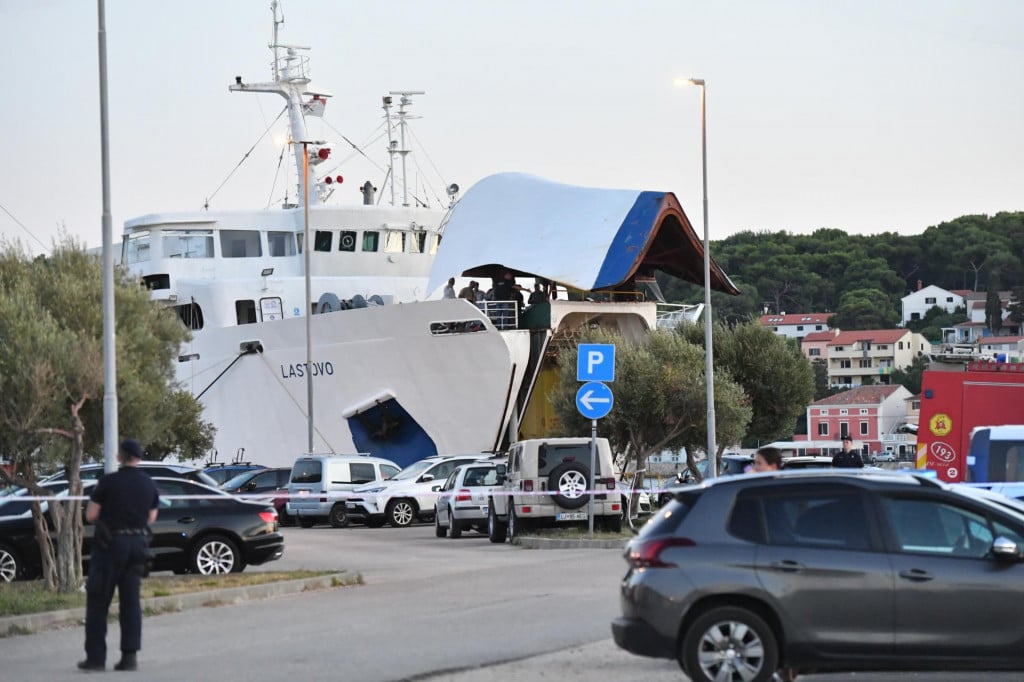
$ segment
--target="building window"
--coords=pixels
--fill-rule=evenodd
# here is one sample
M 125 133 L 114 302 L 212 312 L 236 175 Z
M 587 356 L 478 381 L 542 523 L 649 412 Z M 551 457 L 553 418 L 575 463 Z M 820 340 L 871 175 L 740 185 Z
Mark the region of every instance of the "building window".
M 869 423 L 866 421 L 861 421 L 859 425 L 860 429 L 860 436 L 867 436 L 869 433 Z
M 888 345 L 880 345 L 876 347 L 876 350 L 888 350 Z
M 849 369 L 852 367 L 851 362 L 849 359 L 843 359 L 845 360 L 840 360 L 840 368 L 843 369 Z
M 954 297 L 950 296 L 946 298 L 946 302 L 948 303 L 952 303 L 954 299 L 952 298 Z
M 848 415 L 849 411 L 849 410 L 845 408 L 841 408 L 838 413 L 842 416 Z
M 911 313 L 910 319 L 913 320 L 918 320 L 922 319 L 920 313 L 914 312 L 915 313 Z
M 802 331 L 804 330 L 804 326 L 802 325 L 798 325 L 796 329 L 798 330 L 796 331 Z
M 828 423 L 826 422 L 818 422 L 818 436 L 828 436 L 829 432 Z
M 816 325 L 815 328 L 816 331 L 821 331 L 822 329 L 822 325 Z
M 820 356 L 820 349 L 818 348 L 810 348 L 808 351 L 809 356 L 811 356 L 815 357 Z
M 903 350 L 903 342 L 901 341 L 899 342 L 898 343 L 898 350 Z
M 928 305 L 932 305 L 936 304 L 936 300 L 938 300 L 934 297 L 926 297 L 925 302 Z
M 837 346 L 835 350 L 838 351 L 844 351 L 844 347 L 842 346 Z
M 859 410 L 859 414 L 862 415 L 867 415 L 869 412 L 867 408 L 860 408 Z
M 820 416 L 827 416 L 829 412 L 828 413 L 828 409 L 819 409 L 818 414 Z
M 872 360 L 869 358 L 866 359 L 861 359 L 859 362 L 859 368 L 872 368 Z

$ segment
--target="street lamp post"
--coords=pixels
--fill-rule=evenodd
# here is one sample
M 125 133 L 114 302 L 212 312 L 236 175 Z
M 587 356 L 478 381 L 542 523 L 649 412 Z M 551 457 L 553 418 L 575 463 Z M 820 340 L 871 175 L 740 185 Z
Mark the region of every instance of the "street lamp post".
M 688 82 L 701 88 L 701 134 L 703 181 L 703 218 L 704 302 L 706 360 L 707 422 L 707 456 L 709 460 L 708 474 L 712 477 L 717 476 L 716 423 L 714 401 L 713 346 L 709 238 L 707 175 L 706 119 L 706 85 L 704 79 L 692 78 Z

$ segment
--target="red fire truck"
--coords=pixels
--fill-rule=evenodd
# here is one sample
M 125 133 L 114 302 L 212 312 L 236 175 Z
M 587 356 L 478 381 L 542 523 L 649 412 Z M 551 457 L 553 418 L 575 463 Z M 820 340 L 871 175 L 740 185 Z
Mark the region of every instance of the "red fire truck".
M 1024 363 L 973 361 L 966 364 L 966 371 L 924 371 L 922 379 L 921 405 L 917 436 L 917 468 L 934 470 L 940 479 L 950 482 L 1006 480 L 1007 463 L 990 462 L 986 452 L 984 467 L 976 467 L 970 448 L 972 432 L 980 427 L 1024 424 Z

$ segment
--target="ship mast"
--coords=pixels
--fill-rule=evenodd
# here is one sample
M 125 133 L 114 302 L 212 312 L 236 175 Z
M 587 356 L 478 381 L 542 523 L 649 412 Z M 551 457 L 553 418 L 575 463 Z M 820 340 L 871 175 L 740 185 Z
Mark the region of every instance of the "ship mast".
M 260 83 L 244 83 L 241 76 L 235 76 L 235 83 L 229 86 L 231 92 L 257 92 L 278 94 L 286 100 L 289 118 L 291 139 L 297 169 L 303 169 L 307 165 L 315 165 L 327 159 L 330 153 L 330 146 L 319 143 L 310 145 L 300 144 L 309 140 L 304 118 L 307 112 L 313 115 L 321 115 L 327 98 L 332 96 L 326 91 L 310 89 L 309 57 L 301 53 L 309 51 L 310 47 L 282 44 L 278 36 L 280 27 L 284 22 L 283 13 L 279 13 L 278 2 L 270 4 L 274 17 L 273 40 L 269 46 L 274 54 L 272 73 L 273 81 Z M 323 189 L 317 182 L 312 184 L 309 200 L 312 205 L 322 204 L 324 199 Z M 307 179 L 301 170 L 298 174 L 298 197 L 305 197 Z M 312 95 L 310 102 L 303 102 L 303 95 Z

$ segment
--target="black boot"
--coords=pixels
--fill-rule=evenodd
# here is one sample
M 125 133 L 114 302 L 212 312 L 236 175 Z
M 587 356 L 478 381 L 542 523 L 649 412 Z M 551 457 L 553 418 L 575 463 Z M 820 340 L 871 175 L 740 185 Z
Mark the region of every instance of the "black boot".
M 136 652 L 130 652 L 126 651 L 122 652 L 122 656 L 119 662 L 113 668 L 118 671 L 133 671 L 137 670 L 137 665 Z
M 105 663 L 93 661 L 87 659 L 77 662 L 77 667 L 84 672 L 105 671 Z

